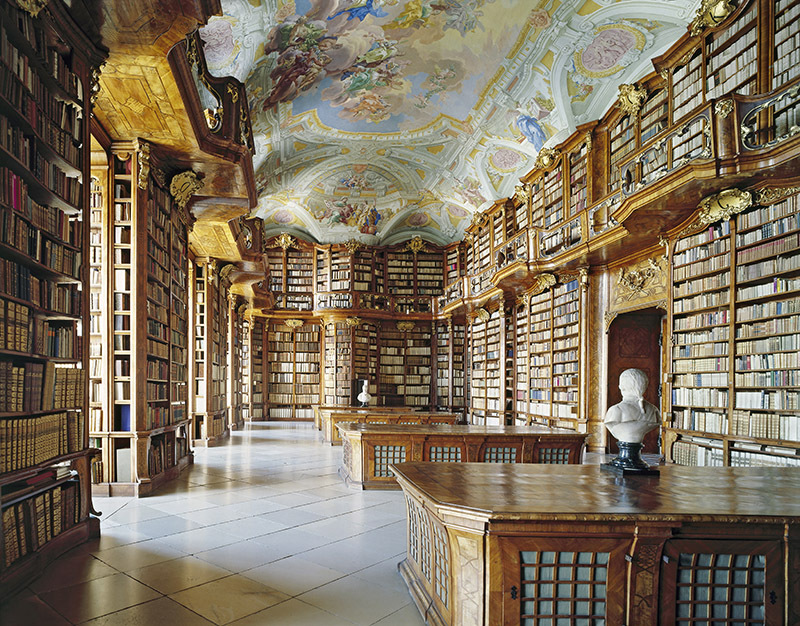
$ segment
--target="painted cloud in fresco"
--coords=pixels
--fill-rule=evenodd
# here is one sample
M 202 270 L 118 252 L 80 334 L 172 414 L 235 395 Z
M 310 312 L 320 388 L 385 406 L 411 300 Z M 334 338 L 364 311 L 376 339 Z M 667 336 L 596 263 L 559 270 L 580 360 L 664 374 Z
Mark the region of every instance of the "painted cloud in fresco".
M 421 127 L 443 113 L 462 120 L 467 117 L 478 91 L 502 59 L 502 49 L 518 36 L 530 9 L 519 3 L 506 3 L 492 13 L 494 0 L 329 0 L 296 1 L 295 13 L 271 28 L 263 49 L 267 59 L 256 71 L 263 89 L 257 105 L 265 112 L 282 103 L 293 102 L 293 115 L 316 109 L 325 125 L 351 130 L 346 123 L 361 125 L 355 130 L 365 130 L 372 126 L 380 133 Z M 466 44 L 467 35 L 480 38 L 482 45 Z

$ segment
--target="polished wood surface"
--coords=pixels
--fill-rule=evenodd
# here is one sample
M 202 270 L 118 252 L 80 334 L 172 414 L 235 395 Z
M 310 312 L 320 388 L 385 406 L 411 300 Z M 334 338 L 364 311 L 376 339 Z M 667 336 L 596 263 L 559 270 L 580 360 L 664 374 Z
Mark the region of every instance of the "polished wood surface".
M 561 465 L 499 465 L 473 464 L 431 466 L 424 463 L 401 463 L 392 466 L 397 478 L 412 483 L 438 506 L 468 509 L 471 515 L 480 510 L 487 520 L 518 519 L 559 519 L 565 515 L 579 516 L 583 519 L 626 520 L 638 517 L 659 516 L 689 521 L 713 521 L 725 518 L 800 523 L 800 472 L 779 468 L 760 468 L 659 466 L 659 476 L 629 477 L 622 478 L 598 465 L 565 466 Z
M 340 474 L 348 485 L 365 489 L 375 488 L 386 489 L 399 488 L 388 464 L 404 459 L 410 461 L 440 462 L 432 469 L 433 473 L 441 462 L 450 467 L 467 463 L 515 464 L 520 463 L 582 463 L 586 435 L 569 430 L 539 426 L 511 426 L 407 424 L 348 423 L 336 424 L 344 443 L 343 458 Z
M 682 614 L 701 617 L 692 623 L 708 623 L 701 616 L 740 616 L 745 606 L 754 623 L 792 625 L 800 623 L 800 521 L 800 473 L 790 468 L 693 468 L 662 465 L 659 477 L 621 477 L 593 465 L 564 466 L 412 463 L 390 465 L 405 494 L 408 513 L 408 553 L 398 566 L 420 611 L 428 624 L 505 625 L 548 623 L 560 602 L 559 614 L 573 624 L 599 622 L 635 626 L 677 623 Z
M 333 445 L 342 445 L 342 440 L 336 425 L 343 423 L 360 423 L 409 425 L 422 424 L 428 425 L 435 424 L 454 424 L 462 419 L 462 415 L 440 412 L 427 412 L 411 410 L 395 410 L 391 408 L 385 411 L 383 406 L 360 411 L 356 410 L 336 411 L 320 411 L 322 422 L 323 440 Z

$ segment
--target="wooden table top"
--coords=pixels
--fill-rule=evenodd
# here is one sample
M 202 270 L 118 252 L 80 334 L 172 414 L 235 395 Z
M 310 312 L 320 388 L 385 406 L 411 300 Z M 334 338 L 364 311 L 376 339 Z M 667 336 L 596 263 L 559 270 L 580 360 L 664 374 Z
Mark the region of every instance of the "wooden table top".
M 586 438 L 588 434 L 578 433 L 570 429 L 552 428 L 540 425 L 522 426 L 474 425 L 444 424 L 377 424 L 373 423 L 339 422 L 337 426 L 342 433 L 397 434 L 431 434 L 451 436 L 469 435 L 482 436 L 540 436 L 544 435 L 573 436 L 577 438 Z
M 434 503 L 439 510 L 492 520 L 631 521 L 644 518 L 668 521 L 750 521 L 772 523 L 800 523 L 800 470 L 792 468 L 690 467 L 671 465 L 659 467 L 660 476 L 623 477 L 593 465 L 488 464 L 480 463 L 415 463 L 390 464 L 404 490 L 407 485 Z

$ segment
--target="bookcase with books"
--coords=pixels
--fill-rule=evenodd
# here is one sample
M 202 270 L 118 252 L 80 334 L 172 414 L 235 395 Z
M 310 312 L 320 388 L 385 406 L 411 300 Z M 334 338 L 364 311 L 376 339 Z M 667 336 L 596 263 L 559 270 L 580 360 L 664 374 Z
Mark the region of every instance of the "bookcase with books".
M 252 318 L 244 314 L 241 319 L 240 332 L 241 358 L 241 366 L 239 372 L 241 377 L 240 386 L 241 414 L 242 419 L 246 422 L 251 419 L 251 401 L 252 397 L 251 378 L 252 374 L 251 351 L 251 334 Z M 232 370 L 235 374 L 236 370 Z
M 90 196 L 89 286 L 89 420 L 90 446 L 103 450 L 104 446 L 102 441 L 93 434 L 105 430 L 105 419 L 108 414 L 108 387 L 106 380 L 108 366 L 106 361 L 109 332 L 107 273 L 103 268 L 108 266 L 107 256 L 108 252 L 106 232 L 108 185 L 108 159 L 105 151 L 97 144 L 100 163 L 95 164 L 95 142 L 93 138 Z M 101 456 L 95 456 L 92 465 L 92 483 L 109 482 L 104 475 L 107 464 Z
M 581 291 L 578 279 L 569 279 L 553 286 L 552 343 L 552 415 L 555 426 L 576 429 L 579 416 L 580 382 L 581 308 Z
M 87 378 L 90 326 L 90 233 L 89 84 L 90 67 L 101 62 L 101 53 L 81 31 L 64 3 L 54 0 L 45 11 L 28 11 L 6 2 L 0 14 L 0 42 L 3 62 L 0 66 L 0 257 L 0 530 L 0 598 L 26 585 L 57 556 L 100 532 L 98 520 L 89 515 L 92 510 Z
M 265 373 L 265 319 L 257 316 L 252 318 L 250 326 L 250 379 L 251 383 L 250 394 L 250 420 L 255 421 L 262 421 L 266 419 L 266 414 L 264 408 L 266 391 L 264 382 L 266 378 Z
M 380 331 L 379 376 L 379 383 L 380 405 L 385 406 L 403 406 L 405 402 L 404 372 L 405 358 L 405 341 L 404 332 L 397 327 L 397 323 L 383 322 Z
M 515 370 L 514 391 L 513 395 L 514 399 L 513 410 L 516 423 L 527 424 L 528 416 L 528 394 L 529 390 L 528 381 L 529 371 L 528 362 L 530 341 L 529 336 L 529 296 L 523 295 L 516 300 L 514 307 L 514 335 L 513 339 L 515 348 L 514 368 Z
M 759 2 L 739 2 L 739 8 L 744 7 L 740 14 L 725 28 L 711 32 L 705 38 L 705 100 L 717 99 L 726 94 L 735 92 L 746 96 L 760 92 L 757 82 L 758 68 Z
M 312 310 L 313 304 L 314 264 L 313 249 L 307 248 L 290 248 L 286 249 L 286 260 L 285 275 L 286 279 L 285 296 L 285 308 L 299 310 Z
M 405 405 L 429 409 L 431 405 L 431 399 L 432 346 L 431 321 L 414 321 L 414 326 L 404 331 L 405 341 L 404 378 L 403 382 L 405 397 Z
M 491 312 L 480 308 L 469 327 L 468 345 L 470 357 L 470 420 L 472 424 L 491 425 L 504 424 L 502 400 L 504 396 L 504 380 L 503 375 L 505 347 L 501 342 L 501 318 L 503 313 L 500 307 Z
M 353 324 L 343 320 L 332 321 L 325 321 L 324 352 L 324 405 L 351 406 L 352 357 L 352 332 Z
M 102 279 L 99 300 L 111 303 L 108 335 L 100 348 L 108 353 L 108 376 L 97 382 L 102 394 L 108 398 L 110 410 L 103 413 L 103 419 L 92 422 L 92 440 L 102 451 L 102 463 L 92 490 L 98 495 L 145 495 L 176 476 L 192 459 L 188 441 L 188 309 L 186 289 L 188 265 L 187 228 L 188 214 L 177 207 L 168 191 L 143 169 L 139 170 L 140 160 L 150 158 L 149 145 L 119 142 L 110 145 L 109 185 L 112 195 L 99 237 L 107 238 L 110 262 L 98 268 Z
M 268 325 L 268 342 L 267 361 L 269 365 L 268 383 L 268 415 L 270 420 L 298 419 L 303 420 L 313 419 L 312 405 L 320 403 L 320 365 L 321 341 L 319 324 L 308 319 L 271 320 Z
M 245 366 L 244 360 L 243 331 L 243 319 L 240 313 L 239 307 L 241 303 L 239 298 L 229 292 L 228 326 L 227 373 L 227 393 L 229 402 L 228 411 L 228 424 L 230 429 L 235 430 L 239 429 L 244 425 L 243 402 L 243 389 Z
M 774 50 L 773 57 L 771 89 L 776 89 L 789 83 L 800 75 L 800 18 L 800 11 L 796 0 L 777 0 L 774 5 L 773 46 Z
M 378 392 L 378 339 L 379 329 L 376 323 L 369 321 L 359 320 L 352 328 L 352 353 L 353 381 L 367 380 L 369 393 L 377 400 Z M 350 390 L 355 398 L 361 392 L 361 388 L 355 387 Z M 351 386 L 358 383 L 351 383 Z
M 195 345 L 193 367 L 195 373 L 194 384 L 194 406 L 192 416 L 192 436 L 194 445 L 215 446 L 229 434 L 227 384 L 228 318 L 228 289 L 225 280 L 220 278 L 216 259 L 196 259 L 194 265 L 194 294 L 195 310 L 194 341 Z
M 388 250 L 386 256 L 386 289 L 388 295 L 401 296 L 411 296 L 415 295 L 415 285 L 413 280 L 409 280 L 413 275 L 415 270 L 414 263 L 414 255 L 409 251 L 402 247 Z
M 448 245 L 445 249 L 445 268 L 444 285 L 447 286 L 459 280 L 464 274 L 465 267 L 464 246 L 462 243 Z
M 731 219 L 721 221 L 676 240 L 673 252 L 673 334 L 671 416 L 666 435 L 668 460 L 687 465 L 800 466 L 800 362 L 797 357 L 800 322 L 800 254 L 800 204 L 796 189 L 771 188 L 752 192 L 755 205 Z
M 532 294 L 528 296 L 527 315 L 529 331 L 528 340 L 528 373 L 527 377 L 528 387 L 528 419 L 529 423 L 549 424 L 551 415 L 552 391 L 552 355 L 553 343 L 552 296 L 551 291 L 547 289 L 537 294 Z

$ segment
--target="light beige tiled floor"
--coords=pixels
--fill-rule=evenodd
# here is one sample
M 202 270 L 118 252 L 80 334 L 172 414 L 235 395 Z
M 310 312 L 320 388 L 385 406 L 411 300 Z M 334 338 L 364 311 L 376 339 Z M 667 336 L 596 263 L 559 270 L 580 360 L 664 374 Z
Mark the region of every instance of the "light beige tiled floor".
M 178 480 L 147 498 L 95 498 L 95 508 L 102 511 L 101 538 L 64 554 L 31 586 L 0 607 L 0 623 L 4 626 L 65 626 L 72 623 L 99 626 L 188 626 L 219 624 L 293 626 L 347 626 L 351 625 L 414 626 L 423 623 L 396 568 L 405 553 L 405 508 L 401 492 L 358 492 L 345 487 L 337 474 L 342 448 L 323 445 L 310 424 L 254 423 L 217 448 L 195 450 L 195 463 Z

